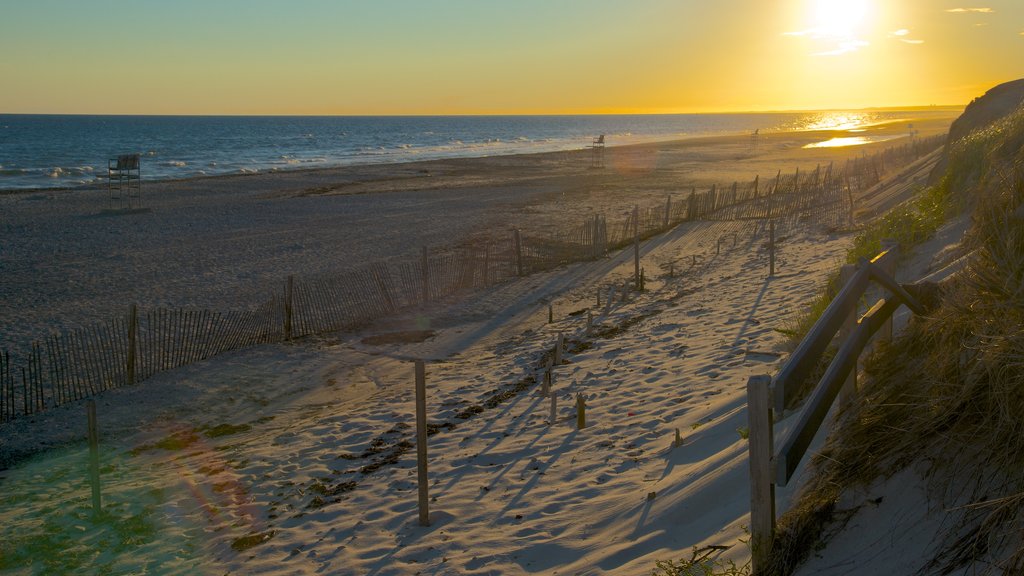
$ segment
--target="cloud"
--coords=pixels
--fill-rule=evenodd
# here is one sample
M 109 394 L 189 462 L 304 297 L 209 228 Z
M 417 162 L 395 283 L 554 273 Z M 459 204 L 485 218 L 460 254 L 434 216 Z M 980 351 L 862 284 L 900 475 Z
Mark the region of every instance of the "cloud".
M 895 39 L 907 44 L 911 44 L 915 45 L 922 44 L 925 42 L 923 40 L 913 39 L 906 37 L 910 34 L 910 30 L 906 29 L 900 29 L 889 33 L 887 37 L 891 39 Z
M 982 13 L 987 14 L 994 13 L 994 10 L 992 8 L 984 7 L 978 8 L 958 8 L 946 9 L 945 11 L 949 13 Z
M 856 51 L 862 47 L 868 46 L 869 42 L 861 40 L 852 40 L 840 42 L 838 48 L 829 51 L 814 53 L 813 56 L 836 56 Z

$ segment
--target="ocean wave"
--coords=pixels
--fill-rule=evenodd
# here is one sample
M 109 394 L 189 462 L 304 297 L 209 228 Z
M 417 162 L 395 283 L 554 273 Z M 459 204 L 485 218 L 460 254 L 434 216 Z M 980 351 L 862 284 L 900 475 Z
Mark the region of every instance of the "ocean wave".
M 187 163 L 185 161 L 173 160 L 171 161 L 160 162 L 159 165 L 169 167 L 174 167 L 179 168 L 186 167 Z

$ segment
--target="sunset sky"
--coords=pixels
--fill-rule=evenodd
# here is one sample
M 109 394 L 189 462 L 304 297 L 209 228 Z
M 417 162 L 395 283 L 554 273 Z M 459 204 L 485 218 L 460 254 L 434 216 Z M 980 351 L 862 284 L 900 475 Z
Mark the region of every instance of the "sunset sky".
M 661 113 L 848 108 L 965 103 L 997 83 L 1024 77 L 1024 1 L 988 0 L 974 5 L 942 0 L 656 0 L 374 1 L 146 0 L 35 0 L 0 3 L 0 113 L 251 114 L 420 114 Z

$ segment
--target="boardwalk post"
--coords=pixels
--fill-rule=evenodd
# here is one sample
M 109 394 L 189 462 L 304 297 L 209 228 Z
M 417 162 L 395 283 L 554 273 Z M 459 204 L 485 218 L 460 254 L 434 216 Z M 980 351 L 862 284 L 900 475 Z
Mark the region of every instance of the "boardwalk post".
M 137 304 L 132 304 L 129 314 L 128 329 L 128 338 L 126 360 L 126 376 L 128 385 L 134 385 L 136 380 L 135 369 L 137 349 L 137 333 L 138 327 L 137 308 Z
M 429 300 L 429 277 L 428 266 L 429 262 L 428 257 L 428 250 L 427 246 L 423 246 L 422 249 L 421 261 L 422 281 L 422 301 L 425 305 Z
M 512 233 L 512 238 L 515 245 L 515 270 L 516 276 L 522 276 L 522 238 L 519 234 L 519 229 L 515 229 Z
M 91 488 L 93 519 L 97 519 L 101 513 L 101 496 L 99 478 L 98 433 L 97 425 L 95 400 L 89 399 L 86 404 L 87 415 L 89 459 L 88 471 Z
M 639 241 L 639 228 L 638 205 L 635 205 L 633 213 L 634 233 L 634 249 L 635 271 L 634 282 L 636 290 L 640 290 L 640 264 Z
M 769 276 L 772 277 L 775 273 L 775 227 L 774 222 L 770 222 L 769 229 L 769 248 L 770 270 Z
M 419 526 L 429 526 L 427 458 L 427 429 L 426 406 L 425 373 L 424 360 L 415 360 L 416 427 L 418 492 Z
M 670 193 L 667 197 L 665 211 L 664 221 L 663 228 L 668 229 L 670 223 L 671 203 L 671 197 Z
M 839 399 L 841 406 L 847 403 L 855 396 L 857 387 L 857 366 L 856 362 L 840 391 L 839 395 Z M 851 337 L 856 326 L 857 316 L 857 309 L 855 306 L 845 319 L 838 333 L 840 343 L 844 342 Z M 848 264 L 840 267 L 840 289 L 851 281 L 856 271 L 856 266 Z
M 290 274 L 287 279 L 285 294 L 284 311 L 284 336 L 285 340 L 291 339 L 293 331 L 293 299 L 294 277 Z
M 769 397 L 770 375 L 751 376 L 747 381 L 748 419 L 748 442 L 751 484 L 751 511 L 750 524 L 753 574 L 761 574 L 771 549 L 774 537 L 775 515 L 775 486 L 773 482 L 772 463 L 772 453 L 774 449 L 772 419 Z

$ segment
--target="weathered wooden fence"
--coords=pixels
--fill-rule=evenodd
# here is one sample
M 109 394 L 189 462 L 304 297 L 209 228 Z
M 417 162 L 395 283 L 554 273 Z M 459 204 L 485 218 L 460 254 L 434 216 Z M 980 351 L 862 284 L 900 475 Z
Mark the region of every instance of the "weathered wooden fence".
M 925 154 L 942 143 L 937 140 L 929 147 L 920 142 L 850 163 L 842 170 L 819 166 L 813 172 L 783 175 L 781 170 L 770 183 L 756 178 L 751 182 L 667 196 L 663 203 L 636 209 L 618 223 L 609 223 L 603 214 L 590 215 L 583 223 L 552 234 L 531 236 L 515 229 L 504 237 L 475 240 L 450 249 L 430 251 L 425 246 L 418 258 L 396 263 L 375 263 L 341 274 L 313 278 L 289 277 L 268 299 L 252 309 L 225 312 L 158 308 L 142 310 L 132 304 L 125 316 L 103 323 L 55 334 L 33 343 L 20 361 L 13 362 L 7 351 L 0 351 L 0 422 L 89 397 L 108 389 L 135 384 L 158 373 L 200 361 L 228 351 L 320 333 L 352 329 L 388 315 L 573 262 L 593 259 L 666 231 L 684 221 L 795 218 L 822 208 L 839 212 L 852 181 L 867 186 L 887 165 Z
M 887 332 L 886 337 L 891 338 L 891 315 L 901 305 L 905 305 L 915 313 L 924 313 L 923 307 L 893 278 L 899 246 L 890 242 L 887 249 L 869 262 L 865 260 L 843 271 L 845 283 L 833 300 L 774 378 L 764 375 L 751 377 L 747 382 L 751 487 L 751 519 L 750 523 L 754 573 L 760 573 L 771 550 L 775 526 L 775 487 L 786 485 L 793 475 L 837 397 L 846 400 L 854 395 L 858 359 L 874 334 L 880 330 Z M 776 450 L 773 434 L 773 423 L 793 400 L 838 332 L 840 340 L 838 350 L 825 372 L 803 405 L 796 422 Z M 885 295 L 860 316 L 858 306 L 872 280 L 885 289 Z

